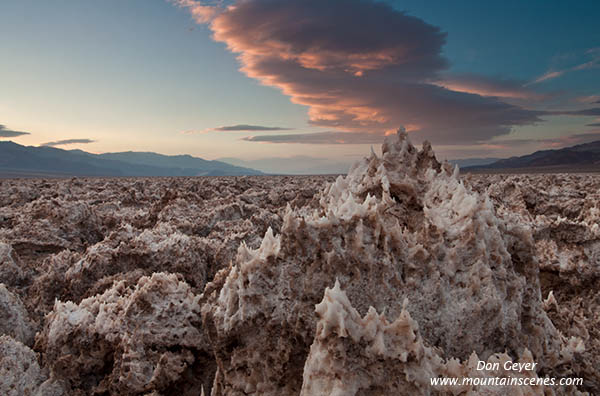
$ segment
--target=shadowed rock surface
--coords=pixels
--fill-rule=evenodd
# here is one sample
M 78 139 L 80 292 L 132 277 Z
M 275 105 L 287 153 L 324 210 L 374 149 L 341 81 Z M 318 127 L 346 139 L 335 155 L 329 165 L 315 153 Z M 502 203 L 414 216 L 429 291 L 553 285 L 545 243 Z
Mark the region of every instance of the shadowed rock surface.
M 600 178 L 593 175 L 460 175 L 450 165 L 438 163 L 429 144 L 417 151 L 403 133 L 386 138 L 380 157 L 374 154 L 355 164 L 346 177 L 251 177 L 122 179 L 0 180 L 0 316 L 9 318 L 0 327 L 1 389 L 26 389 L 30 394 L 99 395 L 197 395 L 202 391 L 214 395 L 270 395 L 507 394 L 517 390 L 523 395 L 600 393 L 600 189 Z M 516 373 L 521 378 L 582 377 L 585 383 L 577 387 L 477 387 L 431 388 L 430 377 L 503 377 L 511 372 L 475 370 L 476 360 L 536 362 L 536 371 Z

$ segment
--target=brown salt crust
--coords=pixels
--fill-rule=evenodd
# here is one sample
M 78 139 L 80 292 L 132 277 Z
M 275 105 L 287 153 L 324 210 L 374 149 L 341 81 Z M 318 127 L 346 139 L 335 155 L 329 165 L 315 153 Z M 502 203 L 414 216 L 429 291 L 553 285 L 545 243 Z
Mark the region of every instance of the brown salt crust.
M 33 281 L 27 292 L 27 298 L 24 302 L 27 306 L 30 313 L 36 320 L 43 324 L 44 315 L 51 311 L 57 299 L 68 300 L 68 284 L 65 278 L 65 273 L 81 259 L 81 253 L 68 250 L 64 250 L 43 259 L 38 269 L 38 274 Z
M 70 384 L 72 393 L 82 392 L 87 394 L 108 392 L 112 394 L 140 394 L 153 391 L 171 393 L 176 391 L 183 395 L 196 394 L 201 384 L 210 385 L 214 368 L 209 365 L 204 367 L 196 365 L 196 359 L 209 349 L 202 333 L 199 299 L 185 282 L 180 281 L 175 274 L 156 273 L 150 277 L 142 277 L 133 288 L 126 287 L 125 282 L 118 282 L 103 294 L 85 299 L 78 305 L 71 302 L 57 302 L 52 313 L 48 315 L 43 332 L 37 336 L 36 349 L 43 352 L 43 359 L 51 370 L 52 378 L 66 380 Z
M 5 240 L 12 244 L 14 248 L 23 247 L 17 251 L 23 256 L 22 252 L 34 253 L 39 250 L 40 254 L 55 252 L 62 249 L 81 250 L 86 246 L 102 239 L 97 217 L 93 208 L 84 201 L 71 201 L 59 197 L 55 198 L 41 197 L 36 200 L 23 205 L 17 213 L 13 215 L 12 228 L 0 228 L 0 238 Z M 37 257 L 32 255 L 32 259 Z
M 150 275 L 154 272 L 165 271 L 180 273 L 199 294 L 203 290 L 206 279 L 207 258 L 205 252 L 206 248 L 203 241 L 177 232 L 166 224 L 162 223 L 153 229 L 139 230 L 127 225 L 113 232 L 103 241 L 88 248 L 85 254 L 63 252 L 48 259 L 43 267 L 44 271 L 32 286 L 36 294 L 46 304 L 56 298 L 78 302 L 82 299 L 102 292 L 116 280 L 129 278 L 134 284 L 141 275 Z M 57 283 L 57 288 L 48 287 L 49 279 Z
M 17 264 L 25 275 L 17 289 L 26 304 L 39 317 L 51 310 L 55 298 L 78 301 L 84 297 L 96 294 L 110 286 L 111 279 L 128 279 L 134 282 L 143 274 L 151 274 L 154 270 L 180 271 L 191 285 L 195 287 L 199 271 L 175 268 L 173 263 L 165 264 L 166 256 L 189 256 L 191 251 L 205 258 L 196 261 L 204 268 L 206 278 L 210 279 L 235 256 L 239 244 L 243 241 L 256 248 L 270 225 L 278 232 L 281 221 L 280 211 L 285 208 L 286 201 L 278 198 L 277 205 L 266 201 L 270 192 L 279 195 L 298 189 L 302 200 L 308 201 L 331 177 L 237 177 L 232 178 L 137 178 L 127 179 L 75 178 L 68 180 L 3 180 L 0 192 L 0 233 L 12 244 L 13 258 L 21 254 L 21 262 Z M 118 235 L 123 229 L 132 226 L 136 235 L 150 229 L 156 240 L 169 239 L 173 233 L 190 237 L 190 246 L 173 247 L 160 253 L 139 245 L 132 235 Z M 103 265 L 92 265 L 93 269 L 81 279 L 66 279 L 65 274 L 77 261 L 96 255 L 97 247 L 104 247 L 105 257 L 96 261 L 104 261 L 109 268 Z M 5 275 L 13 277 L 15 273 L 9 271 Z
M 543 373 L 549 373 L 566 359 L 561 353 L 568 341 L 554 327 L 542 307 L 533 236 L 529 228 L 499 218 L 486 194 L 479 194 L 466 187 L 448 165 L 440 166 L 427 143 L 419 153 L 408 141 L 406 134 L 400 133 L 385 140 L 382 157 L 373 156 L 356 164 L 346 178 L 340 177 L 322 193 L 319 210 L 289 209 L 285 215 L 281 235 L 275 236 L 268 230 L 259 249 L 253 250 L 241 245 L 235 264 L 225 279 L 220 278 L 212 285 L 203 312 L 207 333 L 214 345 L 218 367 L 214 387 L 216 394 L 294 394 L 300 391 L 305 360 L 313 340 L 316 322 L 311 308 L 321 299 L 326 286 L 338 278 L 358 312 L 365 315 L 370 306 L 393 317 L 401 314 L 403 298 L 410 296 L 410 313 L 418 321 L 423 340 L 440 350 L 441 357 L 467 359 L 474 350 L 483 360 L 500 350 L 519 357 L 527 348 L 531 352 Z
M 559 330 L 567 336 L 577 336 L 584 340 L 585 351 L 577 355 L 567 368 L 583 377 L 585 381 L 584 389 L 600 392 L 600 338 L 600 242 L 600 176 L 587 174 L 561 174 L 557 175 L 522 175 L 478 177 L 468 177 L 473 184 L 487 189 L 498 211 L 506 217 L 511 216 L 511 221 L 526 224 L 532 229 L 540 270 L 541 295 L 551 297 L 557 304 L 547 305 L 548 315 Z
M 545 309 L 556 327 L 568 337 L 576 337 L 582 340 L 586 351 L 575 355 L 573 360 L 562 368 L 567 372 L 575 373 L 584 379 L 584 389 L 589 390 L 593 394 L 597 394 L 600 387 L 600 375 L 598 371 L 600 364 L 600 292 L 600 282 L 596 281 L 596 283 L 574 289 L 564 285 L 555 285 L 556 292 L 551 291 L 545 301 Z

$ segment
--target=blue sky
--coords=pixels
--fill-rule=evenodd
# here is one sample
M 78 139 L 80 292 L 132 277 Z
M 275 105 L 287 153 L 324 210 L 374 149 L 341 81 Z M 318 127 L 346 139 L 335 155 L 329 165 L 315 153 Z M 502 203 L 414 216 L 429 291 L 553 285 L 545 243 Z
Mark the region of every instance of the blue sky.
M 490 1 L 481 2 L 460 0 L 450 3 L 443 1 L 410 1 L 393 1 L 395 7 L 417 16 L 434 25 L 439 26 L 448 33 L 448 40 L 443 52 L 451 61 L 453 71 L 505 76 L 528 81 L 555 65 L 570 61 L 576 62 L 586 50 L 600 45 L 600 31 L 597 20 L 600 15 L 600 4 L 596 1 L 581 1 L 573 2 L 532 0 L 528 1 L 511 0 L 494 2 Z M 545 89 L 562 88 L 570 88 L 572 83 L 580 83 L 582 89 L 596 93 L 599 87 L 584 87 L 587 76 L 580 75 L 570 81 L 556 80 Z M 560 59 L 567 56 L 571 59 Z
M 507 156 L 596 139 L 598 114 L 583 116 L 572 112 L 599 107 L 600 93 L 600 3 L 595 1 L 564 2 L 396 1 L 387 3 L 416 20 L 360 0 L 332 1 L 325 7 L 316 2 L 257 0 L 235 12 L 210 4 L 186 0 L 183 5 L 160 0 L 52 0 L 7 0 L 0 2 L 0 86 L 0 122 L 6 130 L 29 132 L 11 139 L 23 144 L 34 145 L 70 139 L 88 139 L 94 142 L 64 145 L 94 152 L 135 150 L 177 154 L 186 153 L 211 159 L 225 157 L 248 159 L 305 155 L 341 162 L 364 154 L 392 127 L 406 126 L 415 141 L 431 139 L 441 157 Z M 272 39 L 245 43 L 243 34 L 231 29 L 245 29 L 251 37 L 261 37 L 261 19 L 286 14 L 291 6 L 311 21 L 304 25 L 271 26 Z M 298 63 L 325 84 L 318 91 L 308 73 L 292 73 L 282 67 L 286 54 L 271 58 L 273 48 L 289 48 Z M 397 86 L 400 97 L 408 92 L 422 99 L 422 107 L 414 107 L 408 95 L 396 101 L 393 89 L 380 97 L 374 85 L 386 78 L 403 83 Z M 215 131 L 210 129 L 240 125 L 291 128 L 283 131 Z M 409 63 L 416 57 L 401 59 L 400 54 L 414 47 L 432 63 Z M 379 52 L 343 41 L 344 34 L 375 45 Z M 480 87 L 507 90 L 509 96 L 494 99 Z M 318 103 L 333 91 L 345 92 L 325 107 Z M 214 7 L 208 19 L 198 20 L 197 7 Z M 485 118 L 480 127 L 464 133 L 468 120 Z M 477 112 L 495 105 L 498 110 L 480 117 Z M 395 27 L 379 30 L 377 18 Z M 356 61 L 344 66 L 341 59 L 357 55 Z M 508 119 L 497 119 L 498 112 L 512 112 Z M 276 69 L 262 67 L 270 61 L 280 62 Z M 354 25 L 361 12 L 370 20 Z M 443 114 L 445 107 L 457 114 L 454 118 Z M 457 122 L 439 135 L 447 122 Z M 330 47 L 315 50 L 315 42 Z M 375 64 L 367 58 L 382 56 Z M 340 85 L 327 85 L 339 77 Z M 365 92 L 353 88 L 354 80 Z M 293 38 L 286 30 L 297 29 Z M 510 97 L 517 91 L 525 97 Z M 329 29 L 318 30 L 324 23 Z

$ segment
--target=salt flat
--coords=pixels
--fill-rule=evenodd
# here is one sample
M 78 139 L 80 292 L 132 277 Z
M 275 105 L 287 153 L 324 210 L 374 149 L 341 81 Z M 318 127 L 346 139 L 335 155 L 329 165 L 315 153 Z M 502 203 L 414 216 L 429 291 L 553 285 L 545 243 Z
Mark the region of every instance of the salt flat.
M 402 133 L 387 139 L 381 156 L 373 155 L 356 164 L 347 177 L 321 176 L 271 177 L 0 179 L 0 284 L 0 357 L 0 390 L 7 394 L 167 394 L 196 395 L 202 387 L 207 394 L 349 394 L 353 395 L 428 394 L 430 376 L 471 376 L 475 371 L 469 361 L 503 359 L 536 363 L 536 369 L 521 375 L 584 378 L 584 386 L 545 389 L 550 394 L 600 393 L 600 176 L 592 174 L 460 175 L 451 166 L 437 162 L 429 145 L 417 151 Z M 464 392 L 505 394 L 507 389 L 471 387 Z M 538 394 L 539 388 L 522 388 L 523 394 Z

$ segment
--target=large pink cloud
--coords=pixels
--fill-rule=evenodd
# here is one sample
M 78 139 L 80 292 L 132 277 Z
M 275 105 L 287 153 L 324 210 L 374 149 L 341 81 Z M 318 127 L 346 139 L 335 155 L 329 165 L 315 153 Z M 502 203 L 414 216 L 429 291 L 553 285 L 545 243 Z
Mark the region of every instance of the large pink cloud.
M 396 10 L 384 3 L 362 0 L 241 0 L 228 7 L 211 6 L 204 3 L 185 0 L 184 5 L 190 8 L 198 21 L 209 24 L 215 40 L 225 43 L 230 50 L 237 53 L 242 72 L 266 85 L 277 87 L 295 103 L 308 106 L 310 124 L 356 134 L 356 142 L 364 141 L 366 132 L 380 138 L 386 131 L 402 126 L 412 132 L 415 140 L 427 139 L 439 144 L 457 144 L 478 142 L 508 134 L 513 126 L 526 125 L 538 122 L 540 113 L 507 103 L 500 98 L 514 94 L 535 95 L 530 91 L 511 86 L 500 94 L 486 92 L 496 87 L 481 80 L 461 79 L 462 88 L 440 86 L 441 74 L 449 67 L 441 52 L 447 36 L 440 29 Z M 339 142 L 339 135 L 330 134 L 333 143 Z M 307 141 L 306 134 L 299 134 L 298 141 Z M 327 135 L 320 135 L 318 141 L 322 142 Z M 353 143 L 349 135 L 345 142 Z

